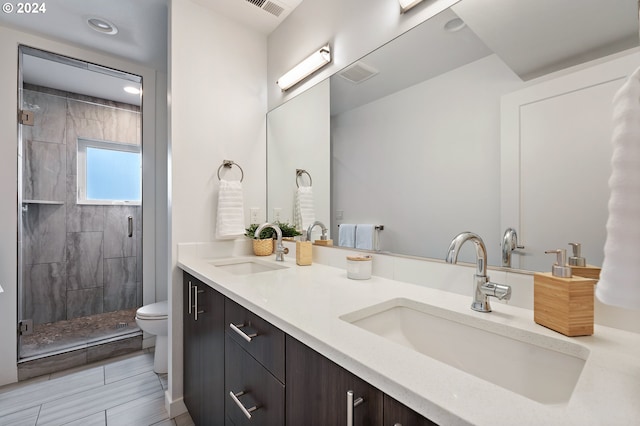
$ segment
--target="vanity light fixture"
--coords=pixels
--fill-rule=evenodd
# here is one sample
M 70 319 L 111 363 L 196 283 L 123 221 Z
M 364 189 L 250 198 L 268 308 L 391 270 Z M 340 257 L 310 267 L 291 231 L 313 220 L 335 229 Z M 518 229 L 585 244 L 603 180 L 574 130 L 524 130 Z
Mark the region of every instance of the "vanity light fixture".
M 412 8 L 423 1 L 424 0 L 399 0 L 400 5 L 401 9 L 401 13 L 405 13 Z
M 312 74 L 324 66 L 331 62 L 331 53 L 330 44 L 325 45 L 313 53 L 278 79 L 277 83 L 281 90 L 285 91 Z

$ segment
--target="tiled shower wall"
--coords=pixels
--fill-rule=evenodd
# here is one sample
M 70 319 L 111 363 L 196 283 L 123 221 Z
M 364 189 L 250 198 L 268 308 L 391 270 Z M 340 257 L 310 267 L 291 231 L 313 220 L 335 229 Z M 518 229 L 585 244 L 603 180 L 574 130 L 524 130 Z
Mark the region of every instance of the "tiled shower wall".
M 35 125 L 31 127 L 23 126 L 23 318 L 33 320 L 35 324 L 52 322 L 142 306 L 142 269 L 141 206 L 108 206 L 78 205 L 76 201 L 77 143 L 78 138 L 141 144 L 141 124 L 139 107 L 26 84 L 23 93 L 24 108 L 35 112 Z M 134 221 L 133 237 L 128 237 L 127 216 L 132 216 Z

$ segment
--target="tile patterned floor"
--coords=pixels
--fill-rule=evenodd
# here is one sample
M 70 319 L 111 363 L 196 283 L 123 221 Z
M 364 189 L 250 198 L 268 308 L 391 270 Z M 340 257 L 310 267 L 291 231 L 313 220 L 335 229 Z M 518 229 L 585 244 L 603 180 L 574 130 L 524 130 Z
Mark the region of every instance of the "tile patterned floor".
M 164 391 L 167 387 L 167 375 L 158 375 L 153 372 L 153 353 L 143 351 L 133 354 L 21 382 L 0 387 L 0 425 L 6 426 L 65 425 L 90 426 L 117 426 L 121 425 L 140 426 L 194 426 L 191 419 L 187 413 L 174 419 L 169 418 L 164 406 Z

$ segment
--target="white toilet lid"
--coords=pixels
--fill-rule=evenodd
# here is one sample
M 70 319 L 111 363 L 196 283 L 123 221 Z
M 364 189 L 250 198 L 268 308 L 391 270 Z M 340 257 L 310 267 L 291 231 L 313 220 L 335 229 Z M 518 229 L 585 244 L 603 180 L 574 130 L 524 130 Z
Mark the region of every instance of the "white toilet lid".
M 146 305 L 141 307 L 137 310 L 136 315 L 138 318 L 151 319 L 160 319 L 168 317 L 168 301 L 164 301 Z

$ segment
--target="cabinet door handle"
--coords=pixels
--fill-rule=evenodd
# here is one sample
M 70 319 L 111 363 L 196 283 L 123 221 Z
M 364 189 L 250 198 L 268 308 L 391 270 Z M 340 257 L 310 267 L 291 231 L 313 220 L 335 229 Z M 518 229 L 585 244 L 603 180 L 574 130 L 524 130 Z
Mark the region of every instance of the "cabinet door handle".
M 193 304 L 194 312 L 194 320 L 197 321 L 198 319 L 198 315 L 204 313 L 204 310 L 199 310 L 198 307 L 198 294 L 202 293 L 205 291 L 203 290 L 199 290 L 196 285 L 195 287 L 194 285 L 195 292 L 194 290 L 194 306 Z
M 354 426 L 354 408 L 358 406 L 364 402 L 364 400 L 361 396 L 354 400 L 354 392 L 350 389 L 347 393 L 347 426 Z
M 243 391 L 236 393 L 230 391 L 229 394 L 232 399 L 235 403 L 242 411 L 245 416 L 249 419 L 253 418 L 252 417 L 251 413 L 257 410 L 259 407 L 255 405 L 249 408 L 246 408 L 238 398 L 246 394 L 247 393 Z
M 229 325 L 231 329 L 241 336 L 242 338 L 248 342 L 251 342 L 253 338 L 257 337 L 259 335 L 255 332 L 251 333 L 246 333 L 242 330 L 241 329 L 247 326 L 244 325 L 246 324 L 241 324 L 237 325 L 230 323 Z
M 192 312 L 192 291 L 194 286 L 192 284 L 191 280 L 189 280 L 189 284 L 188 301 L 188 314 L 191 314 Z

